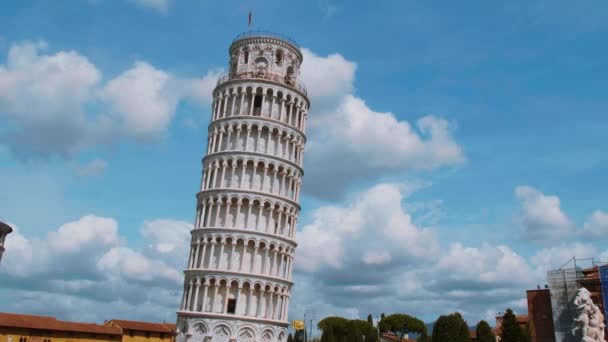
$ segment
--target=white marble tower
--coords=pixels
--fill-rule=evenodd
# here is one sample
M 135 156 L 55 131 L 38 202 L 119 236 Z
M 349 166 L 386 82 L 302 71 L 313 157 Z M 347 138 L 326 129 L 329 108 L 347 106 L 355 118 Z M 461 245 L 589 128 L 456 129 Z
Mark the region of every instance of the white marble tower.
M 229 48 L 230 64 L 228 73 L 219 79 L 213 93 L 212 119 L 208 129 L 209 136 L 207 154 L 203 160 L 202 182 L 197 197 L 197 209 L 188 264 L 185 274 L 184 289 L 181 307 L 178 313 L 178 340 L 191 342 L 214 341 L 287 341 L 288 313 L 291 287 L 296 226 L 300 209 L 299 203 L 307 113 L 310 105 L 306 90 L 299 82 L 299 72 L 303 57 L 296 43 L 277 34 L 264 32 L 248 32 L 235 38 Z

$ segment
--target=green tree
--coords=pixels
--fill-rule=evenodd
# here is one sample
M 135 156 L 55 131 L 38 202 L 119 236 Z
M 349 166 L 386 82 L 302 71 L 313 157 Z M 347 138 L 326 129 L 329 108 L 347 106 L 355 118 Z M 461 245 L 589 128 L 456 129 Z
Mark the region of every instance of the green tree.
M 374 325 L 373 323 L 373 319 L 371 314 L 368 314 L 367 318 L 367 322 L 372 326 Z
M 324 332 L 327 330 L 331 330 L 331 335 L 337 339 L 335 340 L 340 340 L 346 336 L 347 336 L 349 327 L 349 320 L 345 318 L 341 317 L 334 316 L 330 316 L 325 318 L 318 322 L 317 327 Z
M 414 317 L 404 314 L 393 314 L 388 316 L 381 320 L 379 324 L 379 328 L 381 332 L 385 332 L 390 331 L 396 336 L 400 336 L 400 340 L 402 340 L 404 335 L 412 332 L 420 334 L 424 331 L 426 331 L 426 327 L 424 323 L 420 320 Z
M 385 318 L 385 314 L 383 313 L 381 313 L 381 320 Z
M 506 310 L 506 311 L 503 317 L 502 322 L 501 342 L 523 342 L 525 341 L 523 332 L 517 321 L 516 316 L 510 308 Z
M 425 328 L 423 332 L 421 333 L 420 334 L 418 338 L 417 337 L 417 342 L 430 342 L 430 339 L 427 332 L 426 325 Z M 494 342 L 493 340 L 492 342 Z
M 348 323 L 348 328 L 349 332 L 354 331 L 359 337 L 365 336 L 365 342 L 377 342 L 378 336 L 377 329 L 370 325 L 368 321 L 360 320 L 350 320 Z
M 476 329 L 476 337 L 479 342 L 495 342 L 495 337 L 493 332 L 489 324 L 484 320 L 482 320 L 477 324 Z
M 292 335 L 291 332 L 288 336 L 287 342 L 294 342 L 294 340 Z
M 456 312 L 449 315 L 444 315 L 440 316 L 433 327 L 432 342 L 470 342 L 469 333 L 469 329 L 467 324 L 459 313 Z
M 321 338 L 321 342 L 336 342 L 331 329 L 325 329 L 327 330 L 323 330 L 323 332 Z
M 378 342 L 378 333 L 376 328 L 372 326 L 365 320 L 349 320 L 341 317 L 331 316 L 323 319 L 316 325 L 322 332 L 321 342 L 362 342 L 365 336 L 365 342 Z

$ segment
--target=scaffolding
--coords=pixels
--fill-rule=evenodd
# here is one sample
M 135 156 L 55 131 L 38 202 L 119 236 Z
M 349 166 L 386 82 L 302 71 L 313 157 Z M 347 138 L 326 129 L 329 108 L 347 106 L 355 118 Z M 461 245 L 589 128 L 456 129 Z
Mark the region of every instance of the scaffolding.
M 591 264 L 591 268 L 602 264 L 597 260 L 592 258 L 586 259 L 571 258 L 568 262 L 558 269 L 554 270 L 548 272 L 548 279 L 551 296 L 551 301 L 555 331 L 556 342 L 574 342 L 579 340 L 571 333 L 574 320 L 577 314 L 576 307 L 573 303 L 577 292 L 580 287 L 580 282 L 584 277 L 582 264 Z

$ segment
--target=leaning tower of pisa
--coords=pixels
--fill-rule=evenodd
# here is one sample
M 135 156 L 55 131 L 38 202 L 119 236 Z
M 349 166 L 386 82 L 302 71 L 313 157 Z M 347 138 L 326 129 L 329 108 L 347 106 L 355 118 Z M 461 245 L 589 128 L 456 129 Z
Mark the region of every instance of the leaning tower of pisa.
M 298 220 L 306 123 L 309 101 L 305 87 L 299 81 L 299 72 L 303 58 L 297 44 L 291 40 L 276 34 L 263 32 L 248 32 L 236 37 L 229 48 L 229 73 L 219 78 L 213 93 L 212 119 L 209 125 L 207 153 L 203 161 L 202 182 L 197 196 L 196 217 L 193 230 L 188 264 L 186 269 L 182 302 L 178 315 L 178 340 L 195 342 L 210 341 L 286 341 L 292 275 L 296 225 Z

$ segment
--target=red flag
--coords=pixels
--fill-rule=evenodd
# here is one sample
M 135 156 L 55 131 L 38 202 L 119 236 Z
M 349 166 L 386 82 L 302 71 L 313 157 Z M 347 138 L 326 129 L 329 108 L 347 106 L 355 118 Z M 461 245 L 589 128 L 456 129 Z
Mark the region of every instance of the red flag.
M 248 26 L 250 27 L 252 22 L 252 11 L 249 12 L 248 22 Z

